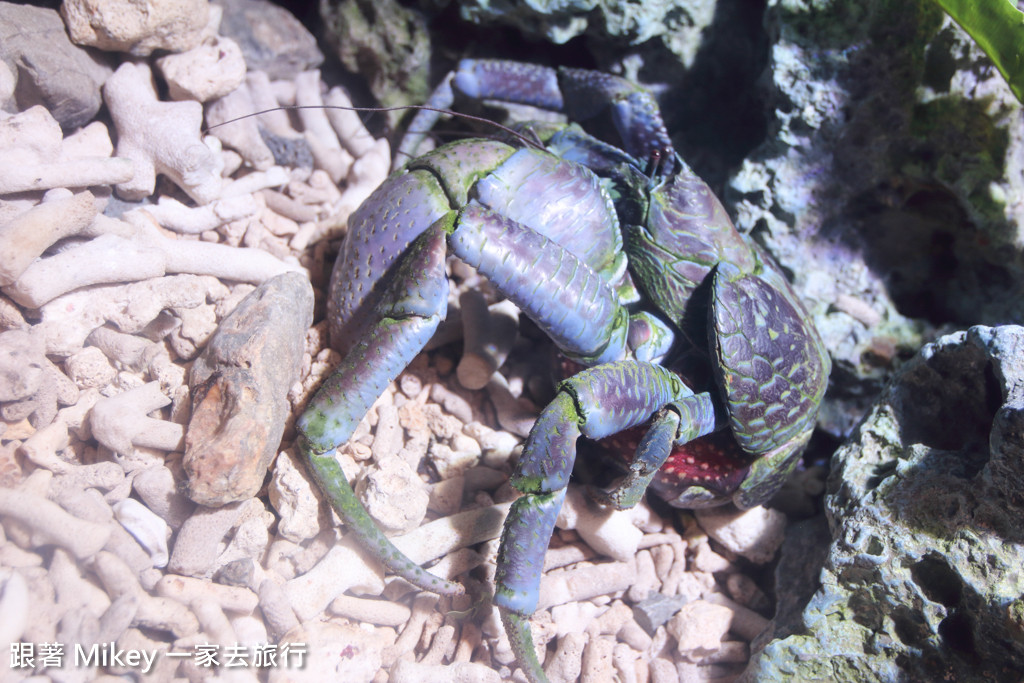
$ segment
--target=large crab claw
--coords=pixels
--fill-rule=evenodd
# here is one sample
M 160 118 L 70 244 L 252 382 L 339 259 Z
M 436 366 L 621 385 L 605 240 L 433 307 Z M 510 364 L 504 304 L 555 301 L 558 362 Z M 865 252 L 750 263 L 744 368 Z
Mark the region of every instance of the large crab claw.
M 554 400 L 545 408 L 529 436 L 511 483 L 524 494 L 511 508 L 499 549 L 494 602 L 498 607 L 517 658 L 532 681 L 546 681 L 531 635 L 529 619 L 537 607 L 542 564 L 575 460 L 578 436 L 600 439 L 652 420 L 623 481 L 606 498 L 619 509 L 636 504 L 654 477 L 672 473 L 677 494 L 668 502 L 681 507 L 716 505 L 732 500 L 742 509 L 761 504 L 776 492 L 791 471 L 810 436 L 819 403 L 827 381 L 829 363 L 818 336 L 804 321 L 798 304 L 769 283 L 777 276 L 771 271 L 764 277 L 744 272 L 730 264 L 720 264 L 715 276 L 710 316 L 718 361 L 716 373 L 727 407 L 717 406 L 709 393 L 694 394 L 674 373 L 660 366 L 634 361 L 609 363 L 583 371 L 562 383 Z M 731 426 L 732 456 L 705 450 L 695 467 L 665 467 L 675 448 L 687 446 L 727 422 Z M 750 455 L 745 458 L 733 455 L 740 450 Z
M 712 316 L 714 332 L 712 343 L 718 362 L 711 364 L 727 402 L 731 431 L 742 450 L 757 456 L 733 501 L 743 509 L 763 503 L 778 490 L 795 466 L 814 429 L 818 408 L 826 390 L 831 367 L 830 358 L 816 329 L 807 321 L 808 315 L 780 274 L 763 262 L 755 273 L 744 273 L 731 263 L 723 262 L 717 266 L 713 284 Z

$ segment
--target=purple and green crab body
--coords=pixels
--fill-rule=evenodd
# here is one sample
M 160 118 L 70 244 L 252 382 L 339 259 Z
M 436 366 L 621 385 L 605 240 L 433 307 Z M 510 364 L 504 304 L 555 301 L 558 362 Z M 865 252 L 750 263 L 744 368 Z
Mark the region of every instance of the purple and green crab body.
M 623 79 L 590 71 L 552 69 L 504 62 L 467 61 L 439 87 L 428 104 L 438 109 L 451 107 L 456 92 L 483 99 L 500 99 L 565 111 L 576 118 L 602 111 L 609 113 L 621 138 L 622 150 L 592 137 L 576 127 L 531 129 L 544 146 L 475 139 L 457 141 L 415 158 L 422 133 L 408 135 L 400 149 L 413 159 L 387 179 L 353 215 L 331 279 L 329 306 L 332 343 L 344 357 L 299 422 L 299 447 L 309 459 L 315 477 L 341 518 L 389 569 L 425 590 L 453 594 L 462 588 L 426 572 L 395 549 L 358 502 L 334 455 L 378 397 L 421 350 L 446 314 L 448 291 L 444 262 L 452 255 L 475 268 L 553 340 L 561 352 L 585 369 L 561 382 L 528 436 L 511 483 L 523 494 L 512 506 L 501 537 L 494 597 L 520 664 L 531 680 L 545 680 L 530 634 L 529 618 L 536 609 L 542 562 L 572 472 L 578 438 L 600 439 L 645 426 L 625 477 L 601 499 L 619 509 L 635 505 L 655 478 L 670 505 L 693 508 L 733 502 L 743 509 L 758 505 L 775 493 L 795 465 L 812 432 L 831 366 L 821 340 L 784 276 L 736 230 L 712 191 L 676 156 L 651 95 Z M 720 441 L 725 433 L 729 454 L 708 447 L 686 451 L 690 467 L 668 459 L 703 437 Z M 439 115 L 424 109 L 410 129 L 427 131 Z M 705 371 L 691 374 L 695 357 Z M 679 373 L 706 379 L 685 382 Z M 702 336 L 694 349 L 694 329 Z

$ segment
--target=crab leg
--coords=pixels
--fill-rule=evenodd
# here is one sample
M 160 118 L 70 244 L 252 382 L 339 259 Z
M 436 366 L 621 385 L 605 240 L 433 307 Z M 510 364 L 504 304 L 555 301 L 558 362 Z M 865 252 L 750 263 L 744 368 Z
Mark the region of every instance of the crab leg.
M 628 312 L 619 304 L 611 287 L 581 259 L 537 232 L 484 207 L 471 204 L 462 211 L 450 240 L 453 253 L 487 277 L 495 287 L 542 327 L 564 353 L 590 364 L 620 359 L 624 356 L 629 322 Z
M 457 90 L 474 99 L 492 99 L 527 104 L 553 111 L 562 111 L 563 99 L 559 88 L 557 72 L 554 68 L 510 61 L 464 59 L 460 62 L 457 70 L 450 73 L 437 87 L 426 102 L 427 109 L 418 110 L 401 142 L 395 158 L 396 164 L 417 156 L 420 144 L 442 115 L 440 110 L 450 109 L 454 102 L 454 94 Z
M 297 444 L 310 463 L 312 472 L 334 508 L 356 538 L 390 570 L 425 590 L 446 594 L 458 594 L 464 591 L 460 586 L 434 576 L 405 557 L 376 526 L 355 495 L 334 455 L 336 446 L 347 442 L 359 422 L 375 401 L 429 340 L 446 312 L 448 287 L 444 269 L 446 253 L 446 235 L 442 221 L 438 221 L 414 241 L 384 295 L 378 309 L 379 319 L 348 353 L 337 370 L 323 385 L 298 423 L 300 434 Z
M 529 105 L 548 110 L 566 113 L 572 120 L 585 121 L 609 110 L 615 127 L 622 139 L 624 150 L 644 163 L 656 155 L 660 159 L 662 175 L 671 175 L 675 161 L 675 152 L 654 98 L 648 91 L 625 79 L 606 73 L 582 69 L 553 68 L 510 61 L 465 59 L 461 61 L 457 70 L 442 82 L 427 101 L 428 106 L 437 109 L 449 109 L 453 103 L 455 90 L 477 100 L 494 100 Z M 413 158 L 423 138 L 440 117 L 439 111 L 421 110 L 414 118 L 400 146 L 395 160 Z
M 652 424 L 641 440 L 626 476 L 615 488 L 604 496 L 605 502 L 620 510 L 632 508 L 640 501 L 652 480 L 669 457 L 674 445 L 683 445 L 712 431 L 715 426 L 714 408 L 709 393 L 700 393 L 672 402 L 656 414 Z
M 528 620 L 537 607 L 543 558 L 561 505 L 576 456 L 576 440 L 580 435 L 598 439 L 641 424 L 662 408 L 671 406 L 670 411 L 683 410 L 678 419 L 687 421 L 681 430 L 672 420 L 658 420 L 657 433 L 639 470 L 646 470 L 675 440 L 692 438 L 713 431 L 716 420 L 710 399 L 706 394 L 696 395 L 672 372 L 660 366 L 637 361 L 619 361 L 585 370 L 562 383 L 556 396 L 542 412 L 528 438 L 512 483 L 524 495 L 513 504 L 502 535 L 498 557 L 494 603 L 499 607 L 518 661 L 526 663 L 528 677 L 535 681 L 546 680 L 536 657 Z

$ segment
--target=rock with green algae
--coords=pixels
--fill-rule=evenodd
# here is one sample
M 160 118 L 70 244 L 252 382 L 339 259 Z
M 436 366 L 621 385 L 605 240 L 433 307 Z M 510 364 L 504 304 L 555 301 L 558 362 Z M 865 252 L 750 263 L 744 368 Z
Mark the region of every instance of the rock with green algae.
M 760 638 L 743 681 L 881 681 L 936 680 L 1018 682 L 1024 667 L 1024 448 L 1024 327 L 976 327 L 930 343 L 900 370 L 854 435 L 835 455 L 825 502 L 833 539 L 821 576 L 821 584 L 796 623 L 778 624 Z
M 405 7 L 395 0 L 320 0 L 320 15 L 324 22 L 324 35 L 346 69 L 366 77 L 371 92 L 384 107 L 423 103 L 433 87 L 429 80 L 431 45 L 425 16 L 419 10 Z M 392 125 L 401 115 L 401 111 L 388 114 Z

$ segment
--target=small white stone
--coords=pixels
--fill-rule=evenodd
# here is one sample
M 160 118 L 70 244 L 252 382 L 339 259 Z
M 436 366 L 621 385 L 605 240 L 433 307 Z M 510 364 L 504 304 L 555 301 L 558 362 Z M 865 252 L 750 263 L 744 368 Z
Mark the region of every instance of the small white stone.
M 472 438 L 464 437 L 466 441 L 471 442 L 475 448 L 471 447 L 467 450 L 460 450 L 436 441 L 431 444 L 428 452 L 431 462 L 437 470 L 442 479 L 448 479 L 460 475 L 478 463 L 480 458 L 480 451 L 479 446 Z
M 573 633 L 585 633 L 602 609 L 592 602 L 584 601 L 552 606 L 551 611 L 552 622 L 555 626 L 555 635 L 560 638 Z
M 309 621 L 292 630 L 284 636 L 278 650 L 289 642 L 304 649 L 303 666 L 278 666 L 270 668 L 269 681 L 273 683 L 314 683 L 320 681 L 345 681 L 349 683 L 370 683 L 382 667 L 384 650 L 390 645 L 382 630 L 365 630 L 354 624 L 341 624 L 330 622 Z
M 296 466 L 289 451 L 281 451 L 277 458 L 268 492 L 270 501 L 279 516 L 278 532 L 285 538 L 298 543 L 316 536 L 320 530 L 320 504 L 305 470 Z
M 69 357 L 65 362 L 65 367 L 68 377 L 79 387 L 83 389 L 92 388 L 101 388 L 113 381 L 116 376 L 117 372 L 100 349 L 94 346 L 88 346 Z
M 740 511 L 730 507 L 699 509 L 694 512 L 701 527 L 713 538 L 729 550 L 748 559 L 757 564 L 764 564 L 771 561 L 784 539 L 786 516 L 779 511 L 759 506 L 745 511 Z
M 510 432 L 495 430 L 479 422 L 471 422 L 464 427 L 463 432 L 477 440 L 482 450 L 482 456 L 484 463 L 491 467 L 501 467 L 510 459 L 514 451 L 523 440 Z
M 456 662 L 450 665 L 436 664 L 429 664 L 401 659 L 390 671 L 389 683 L 499 683 L 502 679 L 498 672 L 484 664 L 471 662 Z
M 363 552 L 356 549 L 355 542 L 347 539 L 336 545 L 309 571 L 288 581 L 283 588 L 288 601 L 301 621 L 313 619 L 319 615 L 334 598 L 348 590 L 363 594 L 378 595 L 384 590 L 383 569 L 379 562 L 365 560 Z
M 384 530 L 402 533 L 416 529 L 425 517 L 429 500 L 429 492 L 425 484 L 406 461 L 396 456 L 379 462 L 377 468 L 372 468 L 356 486 L 356 492 L 367 511 Z
M 241 85 L 245 78 L 246 66 L 241 50 L 237 43 L 229 38 L 218 36 L 213 43 L 204 44 L 183 53 L 168 55 L 157 60 L 157 66 L 167 82 L 170 97 L 175 100 L 194 100 L 205 102 L 227 95 Z
M 722 641 L 729 631 L 733 616 L 733 611 L 727 607 L 702 600 L 696 600 L 685 605 L 667 624 L 667 631 L 676 639 L 679 654 L 691 662 L 697 662 L 718 651 Z
M 570 486 L 564 503 L 556 524 L 559 528 L 575 530 L 585 542 L 597 552 L 620 561 L 627 561 L 635 556 L 643 533 L 632 521 L 633 515 L 630 511 L 620 511 L 600 508 L 593 502 L 589 500 L 581 487 Z
M 154 567 L 163 567 L 167 565 L 169 556 L 167 543 L 169 532 L 169 528 L 166 522 L 159 516 L 137 500 L 128 498 L 112 506 L 117 520 L 139 543 L 149 554 L 152 559 Z

